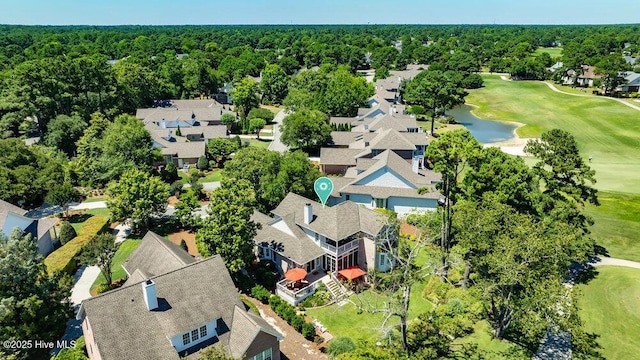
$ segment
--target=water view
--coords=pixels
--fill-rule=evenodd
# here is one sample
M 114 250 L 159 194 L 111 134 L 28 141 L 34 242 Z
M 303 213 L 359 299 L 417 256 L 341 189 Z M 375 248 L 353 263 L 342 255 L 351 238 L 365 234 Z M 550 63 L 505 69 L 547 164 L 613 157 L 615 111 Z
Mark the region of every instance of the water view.
M 512 124 L 500 121 L 494 121 L 482 119 L 477 117 L 471 113 L 472 107 L 468 105 L 462 105 L 447 112 L 447 114 L 453 116 L 457 122 L 466 127 L 471 133 L 480 143 L 485 144 L 494 143 L 509 140 L 515 138 L 514 130 L 518 127 Z

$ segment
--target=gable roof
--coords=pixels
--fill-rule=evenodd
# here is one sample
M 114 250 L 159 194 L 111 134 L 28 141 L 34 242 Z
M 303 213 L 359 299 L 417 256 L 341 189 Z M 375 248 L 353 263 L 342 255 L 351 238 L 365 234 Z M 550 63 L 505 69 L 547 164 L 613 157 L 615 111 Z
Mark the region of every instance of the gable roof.
M 293 193 L 289 193 L 272 213 L 281 218 L 293 215 L 293 220 L 297 226 L 309 229 L 324 236 L 334 240 L 339 240 L 344 239 L 360 231 L 376 236 L 385 225 L 385 220 L 383 215 L 375 211 L 360 206 L 350 201 L 347 201 L 332 207 L 327 207 L 323 206 L 319 203 Z M 312 205 L 313 219 L 309 224 L 304 224 L 304 205 L 308 203 Z
M 277 220 L 259 212 L 255 211 L 252 216 L 252 220 L 262 225 L 254 238 L 257 244 L 265 246 L 268 245 L 275 251 L 294 261 L 299 264 L 304 264 L 323 255 L 324 251 L 315 244 L 296 224 L 294 214 L 287 215 L 282 220 L 291 231 L 293 235 L 280 230 L 271 225 Z
M 27 216 L 28 211 L 3 200 L 0 200 L 0 232 L 7 232 L 4 234 L 8 237 L 13 229 L 4 229 L 7 218 L 12 215 L 24 219 L 25 222 L 32 222 L 22 230 L 32 234 L 37 240 L 47 233 L 58 223 L 58 219 L 50 218 L 35 219 L 31 217 Z
M 153 232 L 149 231 L 145 235 L 140 244 L 122 266 L 128 274 L 132 275 L 137 269 L 147 276 L 154 276 L 164 274 L 181 268 L 196 261 L 189 254 L 177 245 L 176 245 Z
M 229 351 L 234 358 L 242 358 L 246 353 L 254 340 L 259 334 L 261 332 L 274 336 L 279 340 L 283 339 L 282 335 L 276 331 L 262 318 L 250 312 L 243 310 L 236 306 L 233 316 L 233 320 L 231 328 L 234 329 L 230 334 L 229 343 Z
M 179 359 L 178 354 L 167 339 L 220 318 L 228 328 L 232 325 L 235 308 L 243 305 L 222 259 L 217 255 L 210 258 L 152 278 L 156 285 L 159 308 L 152 311 L 147 310 L 141 285 L 137 284 L 116 289 L 83 301 L 80 315 L 85 314 L 92 329 L 96 344 L 103 359 Z M 221 340 L 226 347 L 225 340 L 221 336 Z
M 0 200 L 0 230 L 3 228 L 8 214 L 13 213 L 18 215 L 23 216 L 27 213 L 27 211 L 21 208 L 3 200 Z

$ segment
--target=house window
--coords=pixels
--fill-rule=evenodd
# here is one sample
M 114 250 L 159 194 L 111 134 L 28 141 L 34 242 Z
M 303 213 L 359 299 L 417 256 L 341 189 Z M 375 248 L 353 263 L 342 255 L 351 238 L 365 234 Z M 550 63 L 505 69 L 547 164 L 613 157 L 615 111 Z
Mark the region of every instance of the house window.
M 189 333 L 185 333 L 184 335 L 183 333 L 182 339 L 183 345 L 187 345 L 188 344 L 191 342 L 190 338 Z
M 206 325 L 201 327 L 200 328 L 200 337 L 203 338 L 207 336 L 207 329 Z
M 191 331 L 191 335 L 192 341 L 195 341 L 199 339 L 199 334 L 198 329 L 196 329 Z
M 251 358 L 251 360 L 272 360 L 272 350 L 270 347 L 259 354 L 256 355 Z
M 378 208 L 385 208 L 385 199 L 380 198 L 376 198 L 374 199 L 375 207 Z
M 345 196 L 345 200 L 348 201 L 350 200 L 350 194 L 346 194 Z

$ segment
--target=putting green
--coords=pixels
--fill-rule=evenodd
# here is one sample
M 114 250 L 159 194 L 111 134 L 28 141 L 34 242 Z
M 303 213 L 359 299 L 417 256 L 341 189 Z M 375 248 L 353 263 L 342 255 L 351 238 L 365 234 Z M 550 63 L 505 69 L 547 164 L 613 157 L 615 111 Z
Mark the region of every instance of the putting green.
M 472 112 L 477 116 L 485 119 L 494 120 L 516 121 L 526 125 L 516 131 L 522 137 L 537 137 L 543 132 L 557 127 L 573 134 L 584 157 L 593 156 L 592 166 L 596 171 L 597 188 L 601 190 L 640 194 L 640 182 L 637 177 L 640 172 L 640 112 L 610 99 L 598 97 L 581 97 L 564 94 L 552 91 L 545 83 L 537 81 L 505 81 L 494 75 L 484 75 L 485 87 L 471 91 L 466 102 L 479 106 Z

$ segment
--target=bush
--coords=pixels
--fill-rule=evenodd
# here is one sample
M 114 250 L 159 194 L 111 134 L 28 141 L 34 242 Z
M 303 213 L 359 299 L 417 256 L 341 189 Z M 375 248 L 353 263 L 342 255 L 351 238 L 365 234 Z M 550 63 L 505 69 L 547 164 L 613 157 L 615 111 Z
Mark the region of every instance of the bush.
M 170 191 L 170 195 L 174 195 L 177 196 L 182 192 L 183 184 L 179 181 L 174 181 L 170 186 L 169 193 Z
M 261 285 L 255 285 L 251 290 L 251 294 L 254 298 L 258 300 L 264 304 L 268 303 L 271 296 L 270 292 Z
M 316 336 L 315 328 L 313 324 L 305 322 L 302 326 L 301 332 L 302 334 L 307 340 L 314 341 L 314 340 Z
M 291 325 L 297 332 L 301 332 L 302 328 L 305 323 L 305 321 L 303 317 L 299 315 L 296 315 L 292 317 L 291 321 Z
M 268 302 L 271 308 L 275 311 L 276 307 L 281 303 L 282 303 L 282 299 L 280 297 L 276 296 L 269 298 Z
M 267 123 L 273 121 L 274 117 L 275 116 L 273 112 L 265 108 L 253 108 L 249 113 L 246 118 L 249 120 L 256 118 L 264 119 Z
M 161 172 L 160 171 L 160 176 L 164 182 L 170 184 L 180 179 L 180 178 L 177 172 L 177 168 L 175 164 L 173 162 L 169 162 Z
M 77 236 L 77 234 L 75 230 L 72 225 L 68 222 L 64 222 L 61 227 L 60 229 L 59 238 L 61 245 L 63 245 Z
M 203 155 L 204 156 L 200 156 L 197 163 L 197 168 L 200 170 L 207 170 L 209 167 L 209 162 L 205 156 Z
M 236 273 L 232 276 L 234 282 L 236 286 L 241 292 L 246 293 L 250 293 L 252 288 L 256 285 L 256 284 L 253 279 L 245 275 L 240 272 Z
M 337 337 L 330 341 L 327 346 L 327 353 L 334 357 L 339 355 L 345 353 L 355 350 L 355 345 L 351 338 L 347 337 Z
M 104 216 L 93 216 L 86 221 L 79 235 L 64 245 L 47 256 L 44 261 L 47 268 L 48 273 L 51 274 L 58 272 L 65 272 L 72 275 L 77 266 L 76 258 L 79 254 L 84 246 L 95 236 L 103 232 L 109 226 L 109 218 Z

